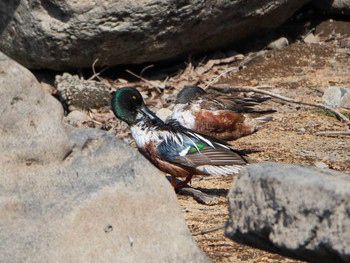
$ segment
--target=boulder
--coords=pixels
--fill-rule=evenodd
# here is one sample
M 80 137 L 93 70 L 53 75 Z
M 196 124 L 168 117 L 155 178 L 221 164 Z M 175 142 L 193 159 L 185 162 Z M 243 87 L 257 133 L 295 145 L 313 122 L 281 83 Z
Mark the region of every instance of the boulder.
M 61 104 L 47 93 L 40 88 L 40 85 L 32 73 L 24 68 L 17 65 L 10 59 L 5 59 L 0 61 L 0 110 L 1 114 L 0 123 L 0 149 L 7 149 L 0 155 L 0 163 L 23 164 L 27 162 L 39 164 L 44 164 L 56 161 L 62 161 L 67 153 L 72 147 L 67 134 L 61 122 L 63 116 L 63 112 Z
M 2 114 L 0 126 L 0 143 L 1 147 L 0 164 L 0 262 L 210 262 L 193 240 L 182 215 L 176 196 L 171 186 L 164 176 L 135 150 L 106 132 L 93 129 L 79 129 L 62 124 L 62 109 L 58 102 L 44 91 L 36 80 L 26 69 L 11 61 L 1 60 L 0 65 L 0 110 Z
M 292 257 L 313 262 L 350 262 L 350 175 L 344 174 L 327 169 L 287 164 L 265 163 L 249 165 L 237 176 L 229 192 L 229 218 L 225 230 L 226 236 L 238 242 Z
M 325 91 L 322 100 L 325 105 L 331 107 L 337 107 L 350 108 L 350 89 L 344 88 L 345 87 L 333 86 L 329 86 Z
M 115 1 L 111 0 L 81 1 L 56 0 L 38 1 L 18 0 L 12 1 L 0 0 L 0 10 L 6 10 L 0 13 L 0 50 L 27 67 L 60 70 L 83 68 L 90 68 L 98 58 L 96 66 L 107 66 L 125 64 L 134 64 L 166 60 L 180 57 L 193 53 L 222 48 L 264 31 L 278 27 L 308 1 L 304 0 L 282 0 L 278 1 L 260 0 L 253 0 L 248 2 L 243 0 L 231 1 L 227 0 L 209 1 L 196 0 L 192 1 L 175 1 L 171 0 Z

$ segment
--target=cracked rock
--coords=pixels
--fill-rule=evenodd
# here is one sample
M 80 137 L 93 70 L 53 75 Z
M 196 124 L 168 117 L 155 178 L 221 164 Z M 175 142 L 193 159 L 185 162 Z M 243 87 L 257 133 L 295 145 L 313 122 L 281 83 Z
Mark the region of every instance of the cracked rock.
M 229 193 L 229 219 L 226 226 L 226 236 L 238 242 L 285 255 L 291 257 L 314 262 L 350 262 L 350 175 L 344 174 L 327 169 L 319 169 L 315 167 L 269 163 L 248 165 L 237 177 Z
M 187 227 L 173 189 L 162 174 L 135 150 L 109 133 L 95 129 L 78 129 L 62 123 L 63 109 L 59 102 L 49 95 L 27 69 L 10 60 L 0 60 L 0 150 L 0 262 L 194 262 L 210 262 L 194 241 Z
M 33 1 L 24 0 L 6 1 L 0 0 L 0 50 L 27 67 L 32 68 L 44 68 L 58 70 L 89 68 L 96 62 L 96 67 L 100 67 L 127 64 L 136 64 L 178 58 L 193 53 L 222 48 L 264 31 L 268 31 L 277 27 L 283 23 L 308 1 L 304 0 L 264 1 L 257 0 L 248 2 L 244 0 L 234 1 L 223 0 L 219 1 L 204 1 L 200 0 L 188 1 L 159 0 L 121 1 L 108 0 L 100 1 L 76 1 L 60 0 Z

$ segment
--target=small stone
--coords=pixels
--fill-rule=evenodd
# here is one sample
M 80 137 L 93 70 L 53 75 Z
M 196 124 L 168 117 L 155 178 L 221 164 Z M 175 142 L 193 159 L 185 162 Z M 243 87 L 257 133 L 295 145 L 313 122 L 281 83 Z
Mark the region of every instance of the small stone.
M 305 43 L 312 44 L 316 44 L 320 42 L 320 40 L 318 36 L 313 34 L 314 33 L 311 33 L 307 35 L 303 40 Z
M 315 121 L 309 121 L 307 124 L 310 126 L 316 127 L 321 125 L 321 124 Z
M 350 92 L 345 94 L 344 95 L 341 99 L 339 105 L 340 107 L 350 109 Z
M 280 38 L 270 43 L 267 47 L 267 48 L 272 50 L 279 49 L 283 48 L 284 47 L 289 45 L 289 42 L 287 38 L 283 37 Z
M 345 95 L 346 94 L 350 94 L 350 90 L 343 87 L 337 86 L 329 86 L 325 91 L 323 96 L 322 99 L 324 105 L 331 107 L 340 107 L 342 99 Z M 346 104 L 349 99 L 348 100 L 348 97 L 344 99 L 344 104 Z
M 349 37 L 339 40 L 339 44 L 341 48 L 350 48 L 350 37 Z
M 324 169 L 329 168 L 329 167 L 326 163 L 322 162 L 317 162 L 313 164 L 315 165 L 315 166 L 319 168 Z
M 90 120 L 89 116 L 82 112 L 77 110 L 72 110 L 65 119 L 67 123 L 72 124 L 70 125 L 76 126 L 77 124 L 77 123 Z

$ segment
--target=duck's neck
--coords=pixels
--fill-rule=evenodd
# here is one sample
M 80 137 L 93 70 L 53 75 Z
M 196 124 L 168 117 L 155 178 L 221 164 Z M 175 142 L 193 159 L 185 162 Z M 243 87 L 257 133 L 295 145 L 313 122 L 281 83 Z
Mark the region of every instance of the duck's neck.
M 145 146 L 147 142 L 153 142 L 157 144 L 161 139 L 159 133 L 159 126 L 163 123 L 155 122 L 154 120 L 148 119 L 144 119 L 139 121 L 130 127 L 132 135 L 134 139 L 137 146 L 137 147 L 141 148 Z

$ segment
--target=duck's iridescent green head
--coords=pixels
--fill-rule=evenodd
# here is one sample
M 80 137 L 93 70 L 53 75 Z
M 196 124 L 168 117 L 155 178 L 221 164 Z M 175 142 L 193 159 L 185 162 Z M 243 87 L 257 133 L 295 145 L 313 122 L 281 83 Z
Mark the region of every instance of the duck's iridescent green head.
M 197 86 L 192 85 L 190 86 L 185 86 L 178 94 L 176 99 L 176 103 L 184 104 L 187 103 L 193 99 L 194 99 L 206 93 L 203 89 Z
M 143 98 L 139 92 L 135 88 L 129 87 L 123 87 L 112 93 L 111 104 L 111 108 L 116 117 L 127 123 L 128 125 L 132 125 L 139 121 L 142 118 L 158 119 L 153 112 L 150 111 L 144 104 Z
M 141 95 L 136 89 L 129 87 L 124 87 L 112 93 L 111 104 L 111 108 L 116 117 L 120 119 L 130 125 L 135 122 L 137 116 L 138 110 L 144 103 Z

